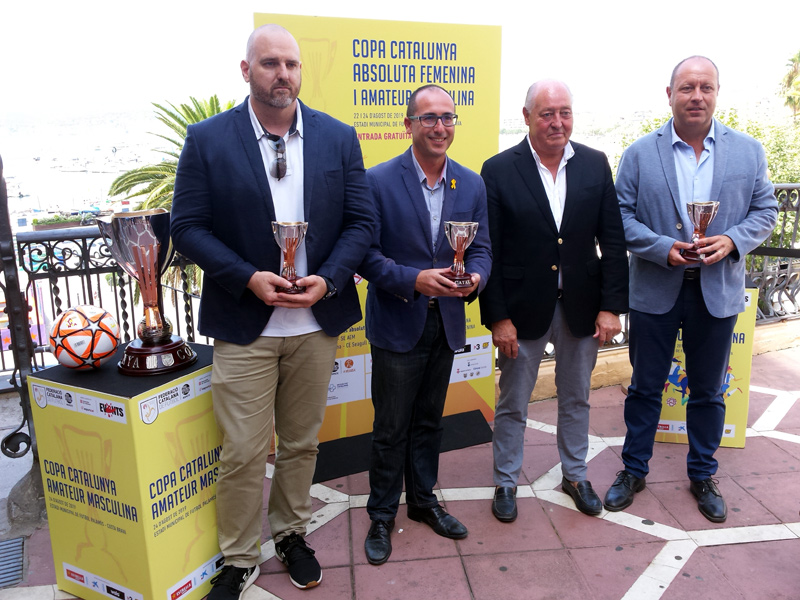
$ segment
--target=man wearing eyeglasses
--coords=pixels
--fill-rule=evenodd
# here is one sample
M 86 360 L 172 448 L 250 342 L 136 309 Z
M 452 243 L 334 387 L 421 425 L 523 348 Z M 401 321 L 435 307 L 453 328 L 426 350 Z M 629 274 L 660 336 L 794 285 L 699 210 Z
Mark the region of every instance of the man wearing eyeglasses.
M 379 217 L 372 245 L 358 272 L 369 281 L 366 311 L 366 334 L 372 346 L 372 399 L 375 412 L 370 470 L 370 495 L 366 509 L 372 522 L 365 543 L 366 557 L 371 564 L 383 564 L 391 554 L 391 535 L 405 478 L 408 519 L 428 524 L 438 535 L 453 539 L 465 539 L 468 530 L 440 505 L 432 490 L 437 480 L 442 416 L 455 351 L 466 344 L 464 302 L 473 300 L 485 284 L 492 264 L 487 225 L 485 188 L 479 176 L 448 158 L 447 151 L 453 141 L 458 119 L 452 97 L 439 86 L 429 85 L 417 89 L 409 98 L 405 128 L 412 137 L 412 147 L 398 157 L 370 169 L 366 175 Z M 464 287 L 458 287 L 449 275 L 454 253 L 445 237 L 444 222 L 478 222 L 477 234 L 465 253 L 464 264 L 471 277 Z
M 309 492 L 316 464 L 317 436 L 324 414 L 339 334 L 362 318 L 353 275 L 371 242 L 375 217 L 365 178 L 361 151 L 354 129 L 300 103 L 301 67 L 299 46 L 290 33 L 278 25 L 264 25 L 251 34 L 240 72 L 250 87 L 250 96 L 238 107 L 189 127 L 177 172 L 172 213 L 172 232 L 175 248 L 204 269 L 199 321 L 200 333 L 215 338 L 212 385 L 215 415 L 224 439 L 216 495 L 219 542 L 226 564 L 213 582 L 210 600 L 237 600 L 259 575 L 264 475 L 273 434 L 273 413 L 278 442 L 269 498 L 268 518 L 277 557 L 287 565 L 292 584 L 300 588 L 315 587 L 323 579 L 320 565 L 304 539 L 312 508 Z M 295 263 L 301 293 L 291 294 L 280 291 L 292 285 L 280 275 L 283 257 L 270 228 L 273 221 L 308 223 L 307 236 L 296 252 Z
M 496 518 L 505 523 L 517 519 L 516 488 L 522 466 L 528 404 L 537 379 L 540 362 L 549 342 L 555 347 L 558 412 L 557 444 L 561 461 L 561 489 L 571 497 L 579 511 L 593 516 L 602 513 L 602 503 L 587 478 L 590 382 L 599 347 L 621 332 L 619 315 L 628 309 L 628 274 L 623 227 L 608 161 L 603 153 L 570 141 L 573 125 L 572 94 L 563 82 L 544 80 L 530 86 L 522 113 L 530 132 L 521 143 L 486 161 L 481 173 L 486 184 L 493 255 L 493 273 L 480 299 L 482 322 L 491 329 L 493 342 L 499 351 L 500 392 L 495 414 L 493 441 L 495 495 L 491 509 Z

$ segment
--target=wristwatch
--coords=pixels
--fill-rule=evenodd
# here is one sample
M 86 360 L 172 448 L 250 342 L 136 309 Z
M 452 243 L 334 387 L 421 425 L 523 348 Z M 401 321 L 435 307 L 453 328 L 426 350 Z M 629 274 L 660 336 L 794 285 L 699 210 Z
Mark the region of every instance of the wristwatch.
M 325 281 L 327 288 L 327 292 L 322 298 L 322 300 L 326 300 L 332 298 L 336 296 L 338 292 L 332 280 L 325 276 L 319 276 Z

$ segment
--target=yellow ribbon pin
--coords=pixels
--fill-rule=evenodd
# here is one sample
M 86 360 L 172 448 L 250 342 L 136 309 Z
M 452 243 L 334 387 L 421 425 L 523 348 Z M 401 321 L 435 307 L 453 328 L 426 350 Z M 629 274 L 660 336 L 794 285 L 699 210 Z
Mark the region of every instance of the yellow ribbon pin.
M 450 185 L 451 189 L 455 190 L 456 188 L 456 181 L 455 179 L 451 179 Z

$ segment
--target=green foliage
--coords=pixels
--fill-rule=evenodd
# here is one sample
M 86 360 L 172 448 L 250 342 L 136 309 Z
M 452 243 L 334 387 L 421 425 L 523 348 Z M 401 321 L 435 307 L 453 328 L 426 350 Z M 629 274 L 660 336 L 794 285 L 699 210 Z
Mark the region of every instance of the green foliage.
M 57 214 L 51 216 L 40 218 L 35 218 L 31 221 L 33 225 L 43 225 L 72 222 L 80 221 L 80 216 L 70 215 Z
M 784 105 L 791 108 L 795 120 L 800 109 L 800 50 L 798 53 L 791 57 L 786 64 L 788 70 L 781 84 L 780 92 L 784 97 Z
M 168 107 L 157 103 L 152 103 L 156 108 L 155 117 L 170 130 L 172 134 L 150 133 L 168 142 L 173 148 L 154 150 L 169 157 L 156 164 L 147 165 L 127 171 L 114 180 L 109 191 L 110 196 L 125 194 L 127 199 L 139 197 L 145 197 L 136 209 L 148 209 L 160 207 L 170 209 L 174 190 L 174 184 L 178 161 L 186 135 L 188 126 L 233 107 L 235 102 L 229 100 L 223 107 L 215 94 L 207 100 L 200 100 L 190 97 L 191 104 L 181 104 L 177 106 L 167 102 Z
M 178 161 L 187 132 L 188 126 L 230 109 L 235 105 L 234 101 L 228 101 L 222 106 L 217 96 L 213 95 L 207 100 L 200 100 L 190 97 L 191 104 L 181 104 L 177 106 L 169 102 L 166 106 L 155 103 L 155 117 L 172 132 L 171 134 L 151 133 L 172 145 L 170 149 L 154 149 L 168 157 L 158 164 L 147 165 L 127 171 L 114 180 L 109 191 L 110 196 L 126 194 L 126 198 L 145 197 L 136 209 L 171 208 Z M 198 293 L 201 284 L 202 271 L 195 265 L 189 265 L 185 268 L 191 293 Z M 177 269 L 170 269 L 164 276 L 164 282 L 174 287 L 180 286 L 180 277 Z M 134 294 L 134 301 L 138 301 L 138 285 Z

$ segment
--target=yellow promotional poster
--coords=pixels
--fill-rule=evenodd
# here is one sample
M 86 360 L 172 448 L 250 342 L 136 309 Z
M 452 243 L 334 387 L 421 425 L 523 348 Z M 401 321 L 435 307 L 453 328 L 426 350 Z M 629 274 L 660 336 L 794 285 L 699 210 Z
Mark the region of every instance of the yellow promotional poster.
M 200 599 L 210 591 L 209 581 L 223 564 L 218 546 L 215 515 L 215 484 L 218 472 L 221 439 L 213 417 L 211 397 L 211 347 L 196 346 L 200 360 L 193 367 L 175 374 L 134 378 L 117 374 L 115 361 L 92 373 L 75 372 L 58 365 L 28 378 L 42 474 L 58 588 L 87 600 L 159 600 Z
M 501 28 L 497 26 L 333 18 L 272 14 L 255 14 L 254 26 L 277 22 L 294 34 L 300 47 L 303 79 L 299 98 L 310 107 L 327 113 L 356 128 L 367 168 L 390 159 L 407 150 L 412 138 L 406 131 L 404 120 L 410 95 L 417 87 L 437 83 L 453 97 L 458 117 L 454 141 L 447 153 L 452 159 L 478 172 L 483 162 L 498 151 Z M 336 362 L 329 387 L 328 410 L 318 439 L 323 442 L 370 432 L 374 415 L 371 402 L 371 356 L 362 321 L 340 336 Z M 467 305 L 467 345 L 456 354 L 444 415 L 479 409 L 489 421 L 494 417 L 494 353 L 489 332 L 481 325 L 477 302 Z M 363 311 L 367 282 L 356 276 Z
M 738 315 L 733 335 L 729 366 L 723 383 L 722 394 L 726 404 L 726 414 L 721 446 L 727 447 L 744 448 L 749 404 L 749 392 L 756 310 L 757 290 L 749 288 L 746 291 L 746 310 Z M 668 379 L 664 385 L 662 410 L 655 441 L 682 443 L 688 443 L 686 428 L 686 404 L 688 400 L 689 390 L 684 363 L 685 359 L 682 347 L 682 332 L 679 333 L 672 365 Z

